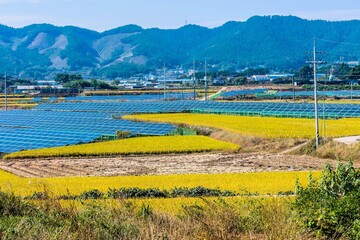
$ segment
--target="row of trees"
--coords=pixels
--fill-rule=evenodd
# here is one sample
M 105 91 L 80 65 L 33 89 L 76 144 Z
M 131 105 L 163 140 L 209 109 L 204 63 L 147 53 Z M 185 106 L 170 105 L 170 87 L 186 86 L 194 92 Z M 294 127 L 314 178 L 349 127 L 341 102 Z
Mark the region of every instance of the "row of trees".
M 319 72 L 324 72 L 330 75 L 330 71 L 337 79 L 343 80 L 348 79 L 360 79 L 360 66 L 351 67 L 348 65 L 344 63 L 333 66 L 328 65 L 328 66 L 322 68 Z M 298 72 L 295 73 L 295 76 L 299 78 L 305 79 L 309 79 L 313 78 L 313 67 L 309 65 L 304 65 L 306 66 L 301 67 Z
M 108 84 L 108 83 L 94 79 L 92 79 L 89 81 L 84 80 L 81 74 L 76 74 L 60 73 L 56 75 L 55 80 L 58 84 L 63 84 L 64 87 L 71 88 L 83 89 L 88 87 L 92 87 L 95 89 L 114 89 L 115 87 Z

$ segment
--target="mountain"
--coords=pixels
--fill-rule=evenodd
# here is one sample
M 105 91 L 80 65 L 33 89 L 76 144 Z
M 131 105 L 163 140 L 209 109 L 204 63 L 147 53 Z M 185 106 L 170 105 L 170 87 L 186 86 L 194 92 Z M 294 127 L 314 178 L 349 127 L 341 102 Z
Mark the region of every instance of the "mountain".
M 244 22 L 229 22 L 219 27 L 211 29 L 194 25 L 187 25 L 178 29 L 166 30 L 156 28 L 144 29 L 135 25 L 129 25 L 106 31 L 101 33 L 72 26 L 58 27 L 47 24 L 36 24 L 17 29 L 0 25 L 0 72 L 7 72 L 25 77 L 40 78 L 55 72 L 64 71 L 75 71 L 87 74 L 110 77 L 125 76 L 161 67 L 165 62 L 167 66 L 185 65 L 190 67 L 194 58 L 203 61 L 206 57 L 211 65 L 220 69 L 237 69 L 247 67 L 266 66 L 272 68 L 281 69 L 297 68 L 305 64 L 305 52 L 313 50 L 313 37 L 330 41 L 318 40 L 318 49 L 330 53 L 324 57 L 328 62 L 339 61 L 356 61 L 360 59 L 360 20 L 331 22 L 320 20 L 306 20 L 291 16 L 255 16 Z

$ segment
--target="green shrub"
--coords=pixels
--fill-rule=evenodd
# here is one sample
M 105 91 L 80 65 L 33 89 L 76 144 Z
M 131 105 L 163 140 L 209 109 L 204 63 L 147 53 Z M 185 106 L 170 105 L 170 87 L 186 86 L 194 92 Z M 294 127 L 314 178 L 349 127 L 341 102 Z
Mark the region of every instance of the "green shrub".
M 108 194 L 108 198 L 156 198 L 179 197 L 205 197 L 212 196 L 219 197 L 236 196 L 237 194 L 230 191 L 222 191 L 218 189 L 213 189 L 207 188 L 200 186 L 192 188 L 175 188 L 170 190 L 170 192 L 165 190 L 161 190 L 154 188 L 145 189 L 135 188 L 127 188 L 113 189 L 109 189 Z
M 302 226 L 315 232 L 320 236 L 324 236 L 328 238 L 333 238 L 348 237 L 352 239 L 359 239 L 360 233 L 360 172 L 354 169 L 352 161 L 345 165 L 340 162 L 334 170 L 328 163 L 317 181 L 310 175 L 309 180 L 309 184 L 305 189 L 298 182 L 296 188 L 296 199 L 293 206 L 297 217 Z
M 161 190 L 155 188 L 143 189 L 138 188 L 134 187 L 136 188 L 127 188 L 113 189 L 109 189 L 108 193 L 108 197 L 111 198 L 165 198 L 169 196 L 168 192 L 165 190 L 161 191 Z
M 49 199 L 49 197 L 47 193 L 45 192 L 34 192 L 32 195 L 25 197 L 25 199 L 30 200 L 42 200 Z
M 80 194 L 78 198 L 83 199 L 99 199 L 103 197 L 104 195 L 103 193 L 96 189 L 88 191 L 81 193 L 83 194 Z
M 200 186 L 192 188 L 177 188 L 173 189 L 170 191 L 170 195 L 173 197 L 177 197 L 181 196 L 188 197 L 198 197 L 217 196 L 235 196 L 236 194 L 230 191 L 222 191 L 218 189 L 211 189 Z

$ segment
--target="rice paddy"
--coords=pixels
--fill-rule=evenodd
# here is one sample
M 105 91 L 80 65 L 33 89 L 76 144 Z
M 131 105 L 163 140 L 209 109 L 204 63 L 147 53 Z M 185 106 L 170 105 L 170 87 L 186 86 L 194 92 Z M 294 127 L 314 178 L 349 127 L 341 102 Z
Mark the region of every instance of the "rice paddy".
M 42 149 L 15 152 L 5 156 L 4 159 L 32 158 L 47 157 L 68 157 L 91 156 L 129 155 L 134 154 L 149 154 L 172 153 L 188 153 L 214 151 L 231 151 L 240 149 L 237 145 L 216 140 L 203 136 L 167 136 L 163 137 L 150 137 L 132 138 L 121 140 L 88 144 Z
M 209 114 L 189 114 L 149 114 L 125 116 L 124 119 L 127 119 L 156 122 L 164 122 L 178 124 L 184 124 L 207 127 L 226 130 L 243 135 L 270 138 L 299 138 L 308 139 L 313 138 L 315 129 L 314 128 L 314 119 L 283 118 L 238 116 L 233 116 Z M 325 121 L 326 136 L 331 137 L 336 137 L 356 135 L 360 135 L 360 118 L 344 118 L 342 119 Z M 324 133 L 324 124 L 323 120 L 320 120 L 320 133 Z

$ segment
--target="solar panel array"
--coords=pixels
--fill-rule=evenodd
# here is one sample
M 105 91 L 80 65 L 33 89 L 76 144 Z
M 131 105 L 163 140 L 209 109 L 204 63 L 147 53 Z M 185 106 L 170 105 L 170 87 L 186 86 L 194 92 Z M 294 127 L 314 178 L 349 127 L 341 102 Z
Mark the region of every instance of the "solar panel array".
M 234 90 L 222 93 L 221 96 L 225 98 L 235 97 L 237 96 L 254 95 L 258 93 L 263 93 L 267 91 L 269 89 L 265 89 L 261 88 L 262 89 L 252 89 L 238 90 Z
M 68 112 L 46 111 L 13 110 L 11 111 L 0 111 L 0 152 L 12 152 L 19 151 L 23 149 L 31 149 L 51 147 L 75 144 L 89 142 L 104 135 L 114 135 L 117 130 L 128 131 L 137 135 L 164 135 L 176 129 L 174 126 L 167 124 L 136 122 L 112 118 L 111 114 L 105 113 L 83 112 Z
M 227 102 L 205 101 L 192 101 L 175 101 L 143 102 L 95 102 L 73 103 L 68 102 L 56 104 L 41 104 L 35 109 L 42 110 L 71 111 L 109 112 L 116 114 L 141 113 L 155 113 L 178 112 L 187 112 L 210 113 L 222 114 L 243 115 L 275 116 L 278 117 L 303 117 L 310 118 L 314 117 L 314 103 L 285 103 L 255 102 Z M 319 112 L 321 116 L 325 112 L 325 118 L 360 117 L 360 104 L 319 104 Z
M 142 101 L 120 102 L 63 102 L 56 104 L 40 104 L 35 108 L 36 110 L 57 111 L 74 111 L 85 112 L 83 111 L 92 112 L 99 112 L 122 113 L 147 113 L 170 112 L 181 112 L 207 103 L 204 101 L 192 101 L 188 100 L 186 101 L 152 101 L 146 102 Z
M 164 135 L 176 129 L 174 126 L 167 124 L 135 122 L 119 119 L 115 116 L 137 113 L 152 113 L 187 112 L 244 115 L 270 116 L 283 117 L 314 117 L 314 103 L 281 103 L 259 102 L 232 102 L 198 101 L 189 100 L 187 101 L 131 101 L 127 102 L 111 101 L 76 102 L 41 103 L 33 110 L 22 110 L 0 111 L 0 152 L 12 152 L 24 149 L 32 149 L 59 146 L 91 141 L 103 135 L 113 135 L 117 130 L 130 132 L 141 135 Z M 360 104 L 319 104 L 319 117 L 333 118 L 352 117 L 360 117 Z
M 101 96 L 97 95 L 93 96 L 85 96 L 67 97 L 66 96 L 65 101 L 152 101 L 163 100 L 164 96 L 162 92 L 157 93 L 159 94 L 145 94 L 123 95 L 119 95 Z M 170 92 L 165 94 L 167 100 L 168 99 L 189 99 L 193 98 L 193 93 L 187 92 Z
M 354 91 L 346 90 L 336 90 L 332 91 L 318 91 L 318 95 L 321 96 L 333 97 L 336 96 L 341 97 L 360 96 L 360 90 L 352 90 Z M 314 96 L 314 91 L 296 91 L 295 94 L 295 96 L 301 96 L 310 97 Z M 280 97 L 292 97 L 294 93 L 291 91 L 280 91 L 276 93 L 275 96 Z
M 227 98 L 241 96 L 246 96 L 255 95 L 259 94 L 259 96 L 264 96 L 264 95 L 261 94 L 265 94 L 265 96 L 277 97 L 279 98 L 284 97 L 293 97 L 294 92 L 292 91 L 280 91 L 272 93 L 266 94 L 267 93 L 267 89 L 254 89 L 250 90 L 236 90 L 225 92 L 221 95 L 222 97 Z M 346 90 L 336 90 L 332 91 L 318 91 L 318 95 L 321 96 L 333 97 L 336 96 L 341 97 L 360 96 L 360 90 L 352 90 L 354 91 Z M 301 97 L 313 97 L 314 95 L 314 91 L 296 91 L 294 96 Z

